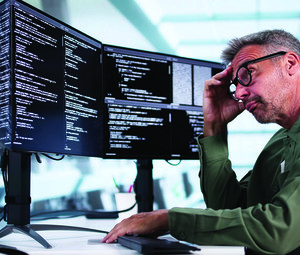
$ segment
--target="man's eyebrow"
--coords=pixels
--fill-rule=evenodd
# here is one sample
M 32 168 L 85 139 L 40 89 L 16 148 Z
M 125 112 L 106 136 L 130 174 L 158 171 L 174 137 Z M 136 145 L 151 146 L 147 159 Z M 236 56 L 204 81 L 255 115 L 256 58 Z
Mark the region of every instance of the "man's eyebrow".
M 239 66 L 239 68 L 244 65 L 253 64 L 253 63 L 250 63 L 256 60 L 256 59 L 249 59 L 242 63 L 241 65 Z M 254 63 L 255 63 L 255 62 Z

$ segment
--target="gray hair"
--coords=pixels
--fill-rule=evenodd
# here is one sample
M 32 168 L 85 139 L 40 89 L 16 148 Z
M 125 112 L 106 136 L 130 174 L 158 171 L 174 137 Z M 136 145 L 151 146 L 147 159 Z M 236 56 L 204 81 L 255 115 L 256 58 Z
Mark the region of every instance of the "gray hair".
M 283 30 L 275 29 L 277 30 L 267 30 L 247 35 L 240 38 L 235 38 L 229 41 L 227 48 L 224 49 L 222 53 L 221 58 L 227 66 L 234 58 L 235 56 L 243 47 L 251 45 L 259 45 L 264 47 L 266 54 L 270 54 L 280 50 L 291 51 L 295 52 L 300 57 L 300 43 L 298 39 L 290 33 Z

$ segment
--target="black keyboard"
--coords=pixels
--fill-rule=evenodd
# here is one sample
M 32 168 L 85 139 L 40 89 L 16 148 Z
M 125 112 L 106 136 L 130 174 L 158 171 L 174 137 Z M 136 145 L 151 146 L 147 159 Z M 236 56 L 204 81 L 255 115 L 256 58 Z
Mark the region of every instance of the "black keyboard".
M 118 237 L 118 242 L 123 246 L 137 251 L 144 254 L 166 254 L 170 253 L 175 254 L 186 254 L 191 252 L 192 251 L 200 251 L 200 249 L 194 246 L 182 243 L 179 242 L 174 240 L 160 239 L 156 239 L 147 237 L 135 236 L 122 236 Z

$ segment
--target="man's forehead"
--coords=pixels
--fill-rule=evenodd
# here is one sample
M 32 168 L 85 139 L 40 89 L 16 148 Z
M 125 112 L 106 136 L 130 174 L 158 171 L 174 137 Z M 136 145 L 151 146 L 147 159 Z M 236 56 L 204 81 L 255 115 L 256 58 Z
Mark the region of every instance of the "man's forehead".
M 262 48 L 256 45 L 250 45 L 242 48 L 235 56 L 231 64 L 234 70 L 235 70 L 244 63 L 250 60 L 252 60 L 262 56 Z

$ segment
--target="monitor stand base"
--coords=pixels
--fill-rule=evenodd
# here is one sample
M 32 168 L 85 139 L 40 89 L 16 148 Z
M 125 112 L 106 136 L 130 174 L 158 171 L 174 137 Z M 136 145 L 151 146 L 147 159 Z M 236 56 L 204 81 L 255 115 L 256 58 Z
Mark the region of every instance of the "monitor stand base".
M 95 229 L 80 227 L 71 226 L 63 225 L 41 224 L 30 224 L 28 225 L 8 225 L 1 229 L 0 232 L 0 238 L 1 238 L 8 235 L 12 233 L 22 233 L 30 237 L 39 243 L 44 247 L 48 249 L 53 247 L 40 235 L 35 231 L 39 231 L 57 230 L 72 231 L 84 231 L 89 232 L 104 233 L 108 233 L 105 231 Z

